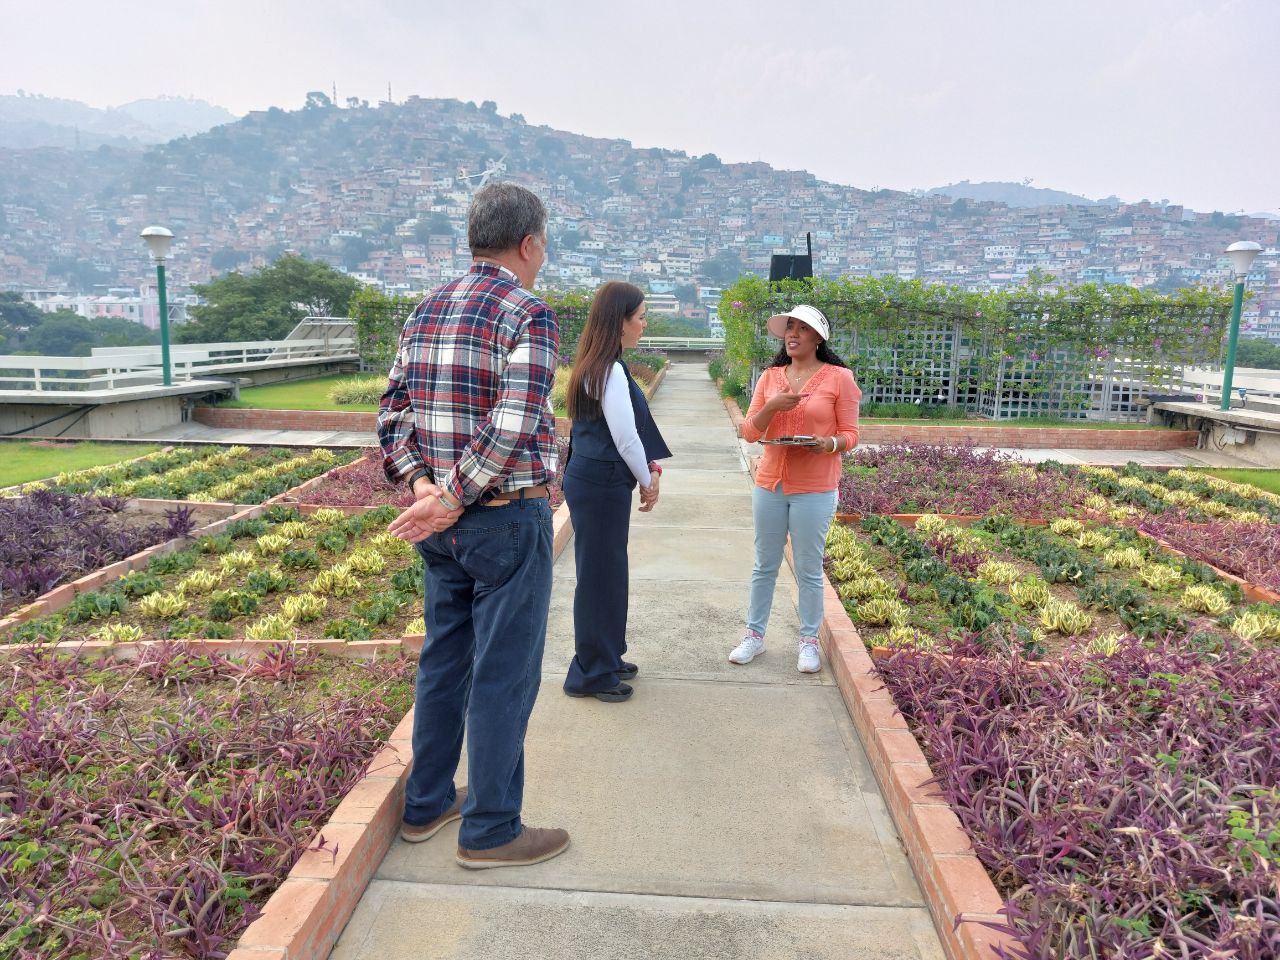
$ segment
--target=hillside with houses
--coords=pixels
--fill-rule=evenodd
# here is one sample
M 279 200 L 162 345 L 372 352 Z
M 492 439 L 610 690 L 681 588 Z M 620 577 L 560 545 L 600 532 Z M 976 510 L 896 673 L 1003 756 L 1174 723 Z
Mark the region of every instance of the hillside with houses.
M 1019 285 L 1035 270 L 1066 283 L 1107 282 L 1162 289 L 1229 282 L 1231 269 L 1222 252 L 1234 239 L 1254 239 L 1272 251 L 1280 246 L 1280 221 L 1193 211 L 1171 203 L 1019 205 L 934 193 L 863 190 L 759 163 L 740 163 L 563 132 L 498 113 L 496 105 L 421 98 L 372 106 L 354 99 L 339 105 L 314 92 L 303 110 L 263 110 L 205 132 L 148 148 L 106 144 L 93 149 L 0 148 L 0 289 L 21 291 L 31 300 L 75 306 L 96 296 L 142 296 L 152 274 L 137 232 L 148 223 L 167 224 L 178 236 L 169 276 L 179 303 L 192 284 L 294 252 L 329 264 L 394 294 L 426 289 L 466 269 L 465 214 L 473 188 L 492 177 L 528 184 L 547 200 L 552 216 L 548 286 L 589 288 L 613 277 L 636 280 L 696 324 L 711 319 L 718 288 L 744 271 L 765 272 L 774 252 L 803 252 L 805 232 L 813 234 L 816 273 L 894 276 L 981 290 Z M 1258 258 L 1246 320 L 1253 331 L 1280 341 L 1280 257 Z

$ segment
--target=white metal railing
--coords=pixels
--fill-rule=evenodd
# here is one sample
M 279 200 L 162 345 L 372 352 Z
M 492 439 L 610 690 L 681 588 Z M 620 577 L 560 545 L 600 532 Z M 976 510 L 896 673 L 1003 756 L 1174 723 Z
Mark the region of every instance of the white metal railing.
M 61 357 L 0 355 L 0 391 L 80 392 L 159 383 L 162 379 L 160 346 L 95 348 L 90 357 Z M 357 356 L 354 337 L 286 341 L 252 341 L 171 346 L 170 353 L 172 378 L 175 382 L 216 374 L 315 360 L 353 359 Z
M 1280 371 L 1236 367 L 1233 376 L 1233 394 L 1241 388 L 1245 388 L 1247 398 L 1280 400 Z M 1224 372 L 1219 369 L 1193 368 L 1185 371 L 1181 383 L 1175 386 L 1174 392 L 1190 393 L 1203 395 L 1206 400 L 1221 401 Z
M 641 349 L 664 350 L 710 350 L 723 349 L 725 342 L 723 338 L 705 337 L 654 337 L 642 337 L 638 344 Z

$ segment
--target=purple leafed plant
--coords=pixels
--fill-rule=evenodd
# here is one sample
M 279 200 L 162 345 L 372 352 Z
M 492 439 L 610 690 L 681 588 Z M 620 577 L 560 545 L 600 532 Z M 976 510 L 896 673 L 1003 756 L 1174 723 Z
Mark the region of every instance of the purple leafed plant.
M 1199 656 L 1173 640 L 1126 644 L 1112 657 L 1073 657 L 1033 666 L 1019 659 L 944 659 L 908 650 L 879 665 L 887 685 L 926 751 L 944 795 L 959 817 L 999 890 L 1008 897 L 1010 924 L 1024 946 L 1012 956 L 1045 960 L 1146 960 L 1156 956 L 1266 960 L 1280 956 L 1280 908 L 1276 880 L 1280 859 L 1280 649 L 1211 657 Z
M 1056 515 L 1082 502 L 1091 492 L 1083 482 L 1060 471 L 1033 471 L 1010 455 L 992 450 L 980 451 L 970 446 L 897 443 L 873 448 L 858 448 L 849 459 L 839 486 L 839 510 L 852 513 L 944 513 L 980 515 L 1002 513 L 1037 519 Z
M 1257 586 L 1280 592 L 1280 526 L 1269 524 L 1246 524 L 1223 521 L 1195 524 L 1170 514 L 1143 516 L 1135 525 L 1140 529 L 1161 539 L 1194 558 L 1240 577 Z
M 65 960 L 82 957 L 222 958 L 312 840 L 318 827 L 356 781 L 412 699 L 412 662 L 402 658 L 357 664 L 284 648 L 261 663 L 244 664 L 171 646 L 147 649 L 135 663 L 99 663 L 40 652 L 18 657 L 0 680 L 0 933 L 0 957 Z
M 192 511 L 183 508 L 152 520 L 123 512 L 123 502 L 115 498 L 63 494 L 53 491 L 39 491 L 20 498 L 0 500 L 0 615 L 58 585 L 126 557 L 152 545 L 189 534 L 194 526 Z

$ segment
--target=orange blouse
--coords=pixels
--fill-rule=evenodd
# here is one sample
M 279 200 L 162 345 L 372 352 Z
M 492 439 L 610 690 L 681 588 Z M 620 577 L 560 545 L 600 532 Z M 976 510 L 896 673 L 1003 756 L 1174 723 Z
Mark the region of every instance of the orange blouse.
M 824 363 L 812 376 L 801 392 L 808 395 L 793 410 L 777 412 L 763 433 L 753 425 L 752 418 L 772 396 L 786 389 L 785 367 L 772 367 L 765 370 L 758 380 L 741 434 L 749 442 L 795 435 L 834 436 L 843 438 L 845 451 L 853 449 L 858 439 L 858 412 L 861 393 L 849 369 Z M 841 470 L 841 456 L 834 454 L 814 454 L 803 448 L 767 445 L 756 475 L 756 485 L 772 491 L 780 481 L 786 494 L 826 492 L 837 488 Z

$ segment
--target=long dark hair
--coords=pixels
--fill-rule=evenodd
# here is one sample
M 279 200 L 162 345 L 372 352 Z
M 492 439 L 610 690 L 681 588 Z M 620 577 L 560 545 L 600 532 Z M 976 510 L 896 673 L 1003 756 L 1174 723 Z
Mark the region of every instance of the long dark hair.
M 621 338 L 623 321 L 634 315 L 644 302 L 644 292 L 630 283 L 611 281 L 604 284 L 595 295 L 583 330 L 579 338 L 574 366 L 568 382 L 566 403 L 568 418 L 575 420 L 591 420 L 602 416 L 601 402 L 611 366 L 622 355 Z
M 820 340 L 816 349 L 816 356 L 819 361 L 839 367 L 847 368 L 847 364 L 830 348 L 826 340 Z M 778 367 L 790 365 L 793 359 L 787 354 L 785 343 L 769 364 L 770 367 Z

